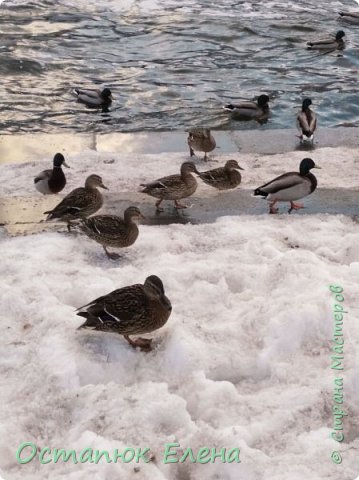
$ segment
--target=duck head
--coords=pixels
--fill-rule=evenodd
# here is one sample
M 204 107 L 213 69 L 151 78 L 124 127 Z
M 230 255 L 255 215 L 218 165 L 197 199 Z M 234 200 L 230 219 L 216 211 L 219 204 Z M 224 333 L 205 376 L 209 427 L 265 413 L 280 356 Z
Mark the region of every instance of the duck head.
M 241 167 L 240 167 L 237 161 L 232 159 L 232 160 L 227 161 L 225 165 L 225 168 L 230 169 L 234 169 L 245 170 Z
M 268 104 L 269 100 L 270 100 L 268 95 L 264 94 L 263 94 L 258 97 L 257 102 L 258 106 L 263 108 L 264 107 L 268 106 Z
M 101 93 L 101 97 L 106 100 L 112 100 L 112 94 L 109 88 L 105 88 Z
M 302 110 L 303 112 L 307 110 L 310 106 L 311 104 L 312 106 L 312 100 L 309 98 L 305 98 L 302 103 Z
M 184 162 L 181 166 L 181 174 L 192 173 L 194 173 L 199 174 L 199 173 L 194 163 L 192 162 Z
M 124 217 L 130 219 L 145 219 L 144 215 L 142 214 L 138 208 L 134 206 L 131 206 L 127 208 L 124 213 Z
M 147 277 L 144 284 L 144 288 L 147 295 L 151 298 L 155 300 L 160 300 L 163 305 L 170 311 L 173 309 L 169 300 L 165 295 L 164 287 L 162 282 L 160 278 L 156 275 L 152 275 Z
M 61 167 L 62 165 L 68 168 L 70 168 L 68 164 L 66 164 L 64 156 L 60 153 L 56 153 L 54 157 L 53 162 L 54 167 Z
M 341 30 L 337 32 L 336 35 L 335 39 L 338 41 L 342 39 L 345 35 L 345 32 Z
M 95 188 L 99 187 L 108 190 L 108 186 L 107 188 L 103 183 L 102 179 L 99 175 L 93 174 L 86 178 L 85 187 L 88 188 Z
M 300 166 L 300 175 L 302 175 L 303 176 L 308 174 L 311 169 L 315 168 L 320 169 L 321 167 L 316 165 L 314 161 L 310 158 L 305 158 L 301 161 Z

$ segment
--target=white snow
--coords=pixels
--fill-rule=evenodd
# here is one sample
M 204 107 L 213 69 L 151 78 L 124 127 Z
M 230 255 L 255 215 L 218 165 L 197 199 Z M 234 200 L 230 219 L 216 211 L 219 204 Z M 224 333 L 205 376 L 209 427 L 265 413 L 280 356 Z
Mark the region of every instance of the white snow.
M 359 356 L 358 352 L 359 318 L 357 301 L 359 290 L 359 225 L 348 216 L 305 215 L 223 217 L 212 224 L 194 225 L 140 226 L 140 236 L 117 263 L 106 258 L 100 246 L 83 236 L 45 233 L 10 238 L 1 231 L 2 327 L 0 437 L 0 474 L 7 480 L 69 479 L 122 480 L 267 480 L 353 480 L 358 474 L 357 454 L 359 446 Z M 143 282 L 150 273 L 161 277 L 174 310 L 165 327 L 153 333 L 154 350 L 148 354 L 133 350 L 120 335 L 76 330 L 83 320 L 75 315 L 75 309 L 99 296 L 126 285 Z M 99 173 L 112 192 L 132 192 L 142 182 L 177 172 L 186 154 L 170 154 L 134 156 L 86 151 L 82 155 L 69 156 L 68 184 L 63 194 L 80 185 L 89 173 Z M 85 464 L 62 463 L 42 465 L 36 460 L 19 466 L 14 454 L 22 442 L 33 442 L 40 448 L 121 450 L 127 447 L 150 447 L 156 458 L 151 463 Z M 333 296 L 329 290 L 330 283 L 343 286 L 347 312 L 343 327 L 345 338 L 344 382 L 345 440 L 341 445 L 331 439 L 334 371 L 330 368 L 333 327 Z M 243 167 L 243 186 L 251 189 L 285 171 L 296 170 L 304 152 L 268 156 L 234 155 L 217 156 L 207 165 L 197 161 L 198 169 L 220 166 L 229 158 L 236 158 Z M 357 152 L 344 149 L 317 149 L 311 156 L 324 169 L 316 171 L 320 188 L 341 187 L 358 187 Z M 219 447 L 240 448 L 241 463 L 163 464 L 164 445 L 178 440 L 182 448 Z M 38 162 L 0 166 L 4 196 L 36 196 L 31 177 L 51 164 L 48 158 Z M 343 464 L 335 465 L 329 457 L 334 449 L 342 452 Z

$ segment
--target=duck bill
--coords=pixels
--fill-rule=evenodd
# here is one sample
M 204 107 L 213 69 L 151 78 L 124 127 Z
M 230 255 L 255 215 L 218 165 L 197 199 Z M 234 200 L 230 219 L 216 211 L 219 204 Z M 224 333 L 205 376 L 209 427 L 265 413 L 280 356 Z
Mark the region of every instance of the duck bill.
M 99 186 L 104 189 L 109 190 L 108 186 L 107 188 L 102 182 Z
M 140 214 L 139 218 L 142 219 L 146 219 L 146 217 L 142 214 Z
M 238 167 L 238 169 L 244 171 L 245 169 L 241 167 Z
M 67 168 L 71 168 L 70 167 L 65 161 L 61 164 Z
M 312 168 L 321 169 L 323 168 L 317 165 L 316 165 Z

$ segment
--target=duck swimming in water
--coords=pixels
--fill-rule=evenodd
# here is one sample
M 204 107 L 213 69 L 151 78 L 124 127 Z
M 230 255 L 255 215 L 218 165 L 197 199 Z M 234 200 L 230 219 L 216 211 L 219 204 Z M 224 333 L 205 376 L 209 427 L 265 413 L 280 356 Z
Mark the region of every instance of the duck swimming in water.
M 269 106 L 268 104 L 270 99 L 268 95 L 263 94 L 258 97 L 257 101 L 242 101 L 235 103 L 226 105 L 222 108 L 232 113 L 233 118 L 237 119 L 249 120 L 254 119 L 258 121 L 263 123 L 268 119 L 269 115 Z
M 342 11 L 338 12 L 341 18 L 342 19 L 350 23 L 354 24 L 359 25 L 359 11 L 349 12 L 345 12 Z
M 324 50 L 332 50 L 330 51 L 338 50 L 342 50 L 345 48 L 345 44 L 343 38 L 345 35 L 345 31 L 339 30 L 335 36 L 319 39 L 315 41 L 311 41 L 307 42 L 307 48 L 313 50 L 313 49 Z
M 53 162 L 53 169 L 48 169 L 43 171 L 34 178 L 35 188 L 41 193 L 45 195 L 50 194 L 54 194 L 58 193 L 63 190 L 66 184 L 66 178 L 62 169 L 62 166 L 70 168 L 65 161 L 64 157 L 61 153 L 57 153 L 54 157 Z
M 302 104 L 302 108 L 301 112 L 297 115 L 297 126 L 300 132 L 299 139 L 300 137 L 301 142 L 309 142 L 314 143 L 314 133 L 316 129 L 317 125 L 317 119 L 316 115 L 313 110 L 310 109 L 310 105 L 312 104 L 312 100 L 309 98 L 305 98 Z
M 270 209 L 269 213 L 273 214 L 278 213 L 278 209 L 274 207 L 277 202 L 290 202 L 290 208 L 288 212 L 289 214 L 293 210 L 304 208 L 303 204 L 295 203 L 293 201 L 303 198 L 312 193 L 313 193 L 317 186 L 317 178 L 309 171 L 314 168 L 322 168 L 315 164 L 313 160 L 309 158 L 304 158 L 300 164 L 300 171 L 286 173 L 261 186 L 254 191 L 254 196 L 260 196 L 270 201 Z
M 111 105 L 112 101 L 112 95 L 110 89 L 106 88 L 102 90 L 91 89 L 87 89 L 75 88 L 73 91 L 77 98 L 78 102 L 82 103 L 91 108 L 107 108 Z

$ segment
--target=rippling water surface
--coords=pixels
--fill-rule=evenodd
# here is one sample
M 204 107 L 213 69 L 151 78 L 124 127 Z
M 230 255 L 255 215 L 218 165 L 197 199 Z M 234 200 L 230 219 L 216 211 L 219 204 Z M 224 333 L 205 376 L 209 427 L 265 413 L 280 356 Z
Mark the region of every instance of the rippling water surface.
M 359 26 L 345 24 L 338 20 L 337 10 L 359 8 L 354 1 L 321 0 L 314 2 L 287 0 L 262 1 L 206 0 L 102 0 L 19 1 L 11 0 L 0 5 L 0 56 L 1 90 L 0 128 L 2 133 L 23 132 L 58 132 L 67 129 L 84 132 L 93 130 L 107 132 L 122 131 L 186 129 L 196 124 L 219 129 L 259 128 L 254 122 L 234 122 L 221 108 L 225 102 L 242 98 L 253 98 L 259 93 L 267 93 L 271 96 L 272 116 L 268 123 L 260 128 L 284 128 L 294 126 L 294 116 L 303 96 L 311 96 L 322 126 L 359 125 L 358 79 L 359 61 Z M 77 103 L 71 93 L 73 86 L 110 86 L 115 100 L 108 114 L 91 110 Z M 335 31 L 345 29 L 347 46 L 343 53 L 320 55 L 305 49 L 305 41 Z

